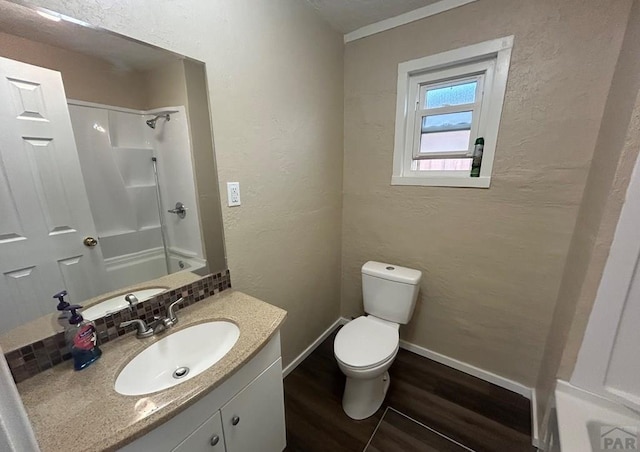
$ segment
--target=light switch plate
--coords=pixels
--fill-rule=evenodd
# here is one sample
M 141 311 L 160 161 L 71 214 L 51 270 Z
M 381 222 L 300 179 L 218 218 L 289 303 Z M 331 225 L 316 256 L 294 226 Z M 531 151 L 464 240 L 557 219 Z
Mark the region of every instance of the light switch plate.
M 232 207 L 233 206 L 241 206 L 240 193 L 240 189 L 239 182 L 227 182 L 228 200 L 228 206 Z

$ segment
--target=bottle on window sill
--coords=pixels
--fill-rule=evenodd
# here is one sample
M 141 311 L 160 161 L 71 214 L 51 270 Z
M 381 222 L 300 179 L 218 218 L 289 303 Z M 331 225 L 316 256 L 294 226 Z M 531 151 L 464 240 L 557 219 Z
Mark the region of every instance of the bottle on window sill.
M 470 177 L 480 177 L 480 172 L 482 160 L 484 144 L 484 137 L 480 137 L 476 139 L 475 143 L 472 157 L 473 157 L 471 170 Z

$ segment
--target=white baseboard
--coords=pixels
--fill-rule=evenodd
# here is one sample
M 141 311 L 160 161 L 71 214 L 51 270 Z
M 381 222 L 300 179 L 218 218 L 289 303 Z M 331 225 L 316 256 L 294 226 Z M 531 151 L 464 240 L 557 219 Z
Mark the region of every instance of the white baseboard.
M 521 395 L 531 400 L 532 389 L 521 384 L 474 366 L 439 353 L 400 339 L 400 347 L 407 350 L 452 368 L 468 374 Z
M 503 388 L 521 395 L 531 401 L 532 419 L 532 443 L 534 447 L 539 447 L 538 424 L 538 418 L 536 396 L 535 390 L 524 385 L 493 373 L 420 346 L 408 342 L 400 339 L 400 347 L 434 361 L 478 378 Z M 341 316 L 318 338 L 293 361 L 283 371 L 283 379 L 292 371 L 324 341 L 334 330 L 339 325 L 343 325 L 349 322 L 350 320 Z
M 541 444 L 538 426 L 538 417 L 537 396 L 535 388 L 532 388 L 530 401 L 531 407 L 531 427 L 532 445 L 539 449 Z
M 342 318 L 339 318 L 326 330 L 311 344 L 299 355 L 290 363 L 283 369 L 283 379 L 291 372 L 306 358 L 333 332 L 338 325 L 345 323 Z
M 442 364 L 473 376 L 523 396 L 530 400 L 531 412 L 531 425 L 532 445 L 538 449 L 540 443 L 538 433 L 537 405 L 535 389 L 523 385 L 519 383 L 447 356 L 402 340 L 399 347 Z
M 523 396 L 530 400 L 532 399 L 532 389 L 524 385 L 500 376 L 466 363 L 431 350 L 400 339 L 400 348 L 407 350 L 442 364 L 486 381 Z M 344 324 L 348 323 L 350 320 L 342 316 L 337 323 Z
M 400 347 L 407 350 L 442 364 L 473 376 L 523 396 L 530 400 L 531 412 L 531 424 L 532 445 L 537 448 L 539 444 L 537 410 L 536 396 L 535 389 L 530 388 L 519 383 L 474 366 L 414 344 L 401 340 Z

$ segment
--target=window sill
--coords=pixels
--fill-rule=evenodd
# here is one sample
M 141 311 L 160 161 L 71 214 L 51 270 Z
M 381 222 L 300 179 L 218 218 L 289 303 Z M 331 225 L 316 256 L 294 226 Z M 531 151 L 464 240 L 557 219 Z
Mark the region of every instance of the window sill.
M 393 176 L 392 178 L 391 185 L 416 186 L 458 187 L 465 188 L 489 188 L 491 179 L 490 177 L 483 176 L 475 178 L 469 177 L 436 176 L 424 177 L 413 177 Z

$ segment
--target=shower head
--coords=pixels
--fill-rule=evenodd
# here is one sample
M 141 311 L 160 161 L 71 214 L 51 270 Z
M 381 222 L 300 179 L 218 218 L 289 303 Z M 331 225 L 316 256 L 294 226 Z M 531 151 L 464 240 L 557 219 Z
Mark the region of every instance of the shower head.
M 146 123 L 150 128 L 155 129 L 157 120 L 161 118 L 165 118 L 167 120 L 165 121 L 170 121 L 170 114 L 168 113 L 163 113 L 158 115 L 153 118 L 146 121 Z

